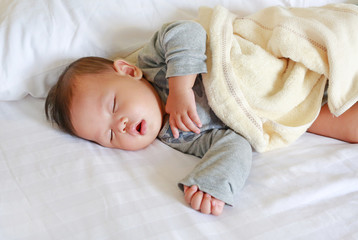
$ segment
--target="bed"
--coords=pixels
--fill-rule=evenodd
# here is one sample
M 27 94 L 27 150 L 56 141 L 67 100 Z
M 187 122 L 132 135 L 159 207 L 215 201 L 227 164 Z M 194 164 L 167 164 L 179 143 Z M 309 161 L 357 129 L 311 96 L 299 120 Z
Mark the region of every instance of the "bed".
M 114 239 L 325 239 L 358 239 L 358 146 L 312 134 L 306 133 L 289 147 L 260 154 L 254 153 L 252 170 L 244 188 L 236 197 L 235 207 L 226 206 L 222 215 L 218 217 L 202 214 L 191 209 L 184 201 L 183 194 L 177 187 L 177 182 L 191 170 L 199 160 L 195 157 L 177 152 L 157 140 L 145 149 L 134 152 L 105 148 L 93 143 L 67 135 L 46 121 L 44 110 L 44 98 L 49 88 L 67 64 L 78 57 L 93 55 L 111 58 L 126 56 L 142 46 L 163 23 L 180 19 L 193 19 L 197 17 L 198 7 L 203 5 L 211 7 L 220 4 L 242 17 L 265 7 L 276 5 L 301 7 L 318 6 L 330 3 L 348 2 L 337 0 L 260 0 L 244 1 L 208 0 L 202 1 L 156 0 L 145 1 L 137 0 L 120 1 L 110 0 L 61 0 L 1 0 L 0 5 L 0 55 L 1 59 L 0 92 L 0 239 L 8 240 L 17 239 L 41 240 L 54 239 Z

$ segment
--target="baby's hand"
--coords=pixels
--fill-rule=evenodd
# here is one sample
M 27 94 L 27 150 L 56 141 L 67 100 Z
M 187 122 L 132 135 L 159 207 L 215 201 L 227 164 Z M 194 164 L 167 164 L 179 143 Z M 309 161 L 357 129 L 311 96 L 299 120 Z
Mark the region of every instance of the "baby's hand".
M 174 88 L 170 88 L 165 109 L 168 114 L 170 114 L 169 118 L 169 122 L 174 138 L 179 138 L 179 133 L 178 129 L 185 131 L 191 131 L 196 133 L 200 133 L 201 122 L 199 117 L 197 113 L 194 92 L 190 87 L 178 87 Z
M 200 211 L 205 214 L 212 214 L 216 216 L 220 215 L 222 213 L 225 203 L 222 201 L 213 197 L 210 195 L 199 190 L 197 186 L 195 185 L 194 185 L 190 187 L 184 185 L 184 190 L 185 198 L 186 202 L 190 204 L 193 209 Z

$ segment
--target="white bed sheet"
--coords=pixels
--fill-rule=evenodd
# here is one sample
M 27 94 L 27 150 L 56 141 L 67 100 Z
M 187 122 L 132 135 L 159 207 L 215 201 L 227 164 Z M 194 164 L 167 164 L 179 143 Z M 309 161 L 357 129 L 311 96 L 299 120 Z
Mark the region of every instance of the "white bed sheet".
M 255 154 L 251 173 L 243 190 L 238 194 L 235 207 L 225 207 L 223 215 L 217 217 L 201 214 L 189 208 L 183 199 L 183 194 L 176 186 L 178 181 L 194 167 L 198 159 L 178 152 L 157 141 L 146 149 L 138 152 L 129 152 L 104 148 L 98 145 L 72 137 L 53 129 L 46 121 L 43 112 L 43 100 L 29 97 L 19 102 L 0 102 L 0 239 L 168 239 L 265 239 L 358 239 L 358 146 L 310 134 L 306 134 L 290 147 L 263 154 Z
M 218 217 L 204 215 L 193 210 L 184 202 L 183 195 L 176 183 L 191 170 L 199 160 L 194 157 L 180 153 L 157 141 L 144 150 L 133 152 L 104 148 L 100 146 L 65 134 L 54 128 L 46 121 L 43 110 L 44 100 L 28 96 L 22 100 L 9 102 L 0 101 L 0 240 L 23 239 L 33 240 L 62 239 L 211 239 L 358 239 L 358 145 L 351 144 L 307 133 L 290 147 L 262 154 L 254 154 L 252 170 L 244 189 L 237 195 L 235 208 L 226 206 L 222 215 Z M 138 47 L 162 21 L 196 17 L 196 5 L 214 5 L 219 2 L 240 14 L 246 14 L 266 6 L 277 4 L 288 6 L 309 6 L 338 1 L 229 1 L 213 1 L 152 1 L 144 19 L 150 17 L 155 24 L 146 27 L 147 31 L 139 33 L 140 39 L 127 48 L 120 49 L 118 53 L 126 53 Z M 142 2 L 133 0 L 134 5 Z

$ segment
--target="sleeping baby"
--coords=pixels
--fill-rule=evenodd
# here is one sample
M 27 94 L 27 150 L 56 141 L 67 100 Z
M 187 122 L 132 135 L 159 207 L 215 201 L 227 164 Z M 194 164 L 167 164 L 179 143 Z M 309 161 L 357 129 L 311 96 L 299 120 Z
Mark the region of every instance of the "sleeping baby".
M 53 121 L 65 132 L 107 147 L 134 151 L 145 148 L 157 138 L 174 149 L 199 157 L 201 161 L 179 184 L 180 189 L 184 191 L 184 198 L 192 208 L 206 214 L 221 215 L 225 204 L 233 206 L 235 194 L 243 187 L 250 171 L 252 158 L 252 139 L 245 134 L 232 128 L 221 115 L 214 111 L 206 87 L 205 77 L 209 72 L 207 66 L 207 32 L 202 24 L 192 21 L 179 21 L 165 24 L 139 52 L 136 65 L 123 59 L 111 60 L 98 57 L 84 57 L 70 64 L 50 91 L 46 100 L 45 107 L 47 118 Z M 323 105 L 320 115 L 315 117 L 316 123 L 307 125 L 311 132 L 351 142 L 358 142 L 358 107 L 355 103 L 339 117 L 333 118 L 329 113 L 327 105 Z M 322 95 L 318 91 L 317 96 L 322 104 Z M 232 114 L 224 109 L 228 115 Z M 240 125 L 240 119 L 236 120 Z

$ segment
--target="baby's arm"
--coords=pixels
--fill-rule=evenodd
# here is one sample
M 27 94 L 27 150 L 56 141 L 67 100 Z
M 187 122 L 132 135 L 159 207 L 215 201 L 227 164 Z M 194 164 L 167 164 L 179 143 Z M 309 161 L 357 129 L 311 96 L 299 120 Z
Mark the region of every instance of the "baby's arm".
M 222 211 L 223 203 L 230 205 L 234 205 L 234 196 L 243 186 L 250 172 L 252 157 L 252 150 L 250 145 L 246 139 L 229 129 L 215 129 L 203 133 L 196 139 L 192 141 L 183 143 L 168 143 L 168 145 L 183 152 L 197 156 L 202 158 L 195 168 L 179 183 L 179 187 L 184 191 L 186 201 L 188 202 L 193 209 L 199 210 L 204 213 L 210 213 L 214 215 L 219 215 Z M 217 204 L 218 209 L 213 209 L 212 206 Z
M 172 23 L 166 24 L 153 36 L 149 43 L 145 45 L 138 57 L 138 65 L 142 70 L 146 78 L 150 81 L 154 82 L 156 86 L 162 89 L 169 89 L 169 93 L 166 104 L 166 110 L 170 117 L 170 124 L 174 137 L 177 138 L 179 134 L 178 129 L 185 131 L 192 131 L 196 133 L 200 132 L 201 123 L 196 110 L 195 100 L 192 88 L 195 82 L 197 74 L 207 73 L 206 62 L 206 32 L 199 23 L 191 21 L 178 21 Z
M 170 115 L 169 120 L 170 125 L 174 138 L 179 138 L 179 133 L 178 129 L 185 131 L 191 131 L 196 133 L 200 133 L 201 122 L 197 113 L 196 107 L 195 98 L 192 88 L 195 82 L 196 74 L 191 75 L 179 76 L 169 78 L 169 93 L 165 109 L 168 114 Z

